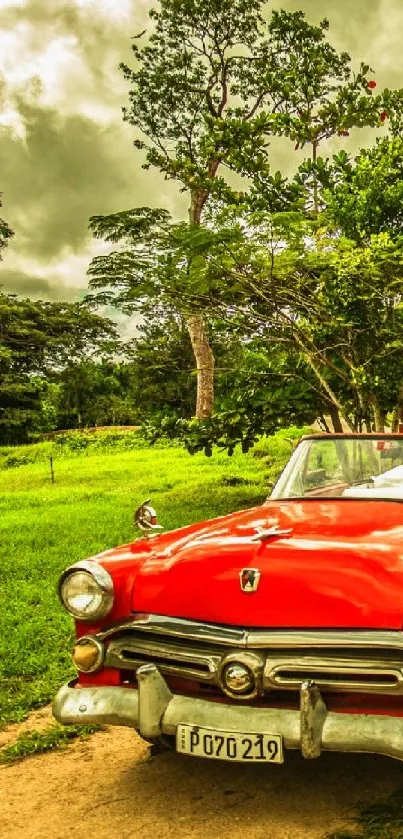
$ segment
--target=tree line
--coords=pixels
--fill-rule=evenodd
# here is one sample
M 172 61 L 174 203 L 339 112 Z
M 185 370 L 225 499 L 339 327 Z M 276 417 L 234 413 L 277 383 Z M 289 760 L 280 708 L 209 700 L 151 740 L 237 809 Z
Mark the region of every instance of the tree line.
M 17 311 L 31 323 L 33 305 L 38 305 L 49 330 L 49 343 L 38 335 L 33 350 L 43 367 L 12 367 L 6 342 L 1 392 L 10 395 L 17 376 L 28 375 L 31 387 L 41 388 L 45 378 L 56 423 L 67 422 L 99 424 L 152 420 L 155 432 L 182 437 L 190 452 L 203 448 L 208 455 L 215 442 L 231 451 L 238 442 L 246 450 L 257 436 L 287 422 L 309 422 L 318 416 L 325 429 L 378 430 L 403 422 L 402 171 L 403 90 L 378 90 L 374 71 L 364 63 L 354 67 L 349 56 L 330 45 L 327 20 L 312 25 L 302 12 L 275 11 L 267 18 L 267 5 L 259 0 L 162 0 L 150 12 L 150 29 L 133 39 L 134 67 L 121 67 L 131 89 L 124 117 L 134 129 L 134 144 L 143 166 L 174 182 L 188 200 L 188 218 L 180 222 L 162 207 L 137 207 L 89 220 L 94 236 L 114 244 L 111 253 L 94 258 L 89 268 L 89 292 L 85 304 L 35 304 L 7 297 L 12 328 Z M 116 330 L 96 310 L 106 304 L 143 317 L 137 338 L 127 346 L 118 348 Z M 328 140 L 345 137 L 362 127 L 373 128 L 374 142 L 353 157 L 343 148 L 329 156 Z M 294 173 L 288 176 L 273 169 L 273 139 L 295 155 Z M 77 345 L 71 325 L 68 344 L 64 348 L 57 329 L 64 317 L 77 324 Z M 0 225 L 1 246 L 11 231 Z

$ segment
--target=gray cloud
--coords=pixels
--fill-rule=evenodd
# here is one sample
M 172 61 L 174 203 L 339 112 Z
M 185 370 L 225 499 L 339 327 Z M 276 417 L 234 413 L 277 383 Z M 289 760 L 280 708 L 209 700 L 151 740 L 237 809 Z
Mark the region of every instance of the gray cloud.
M 183 198 L 173 184 L 166 183 L 157 173 L 142 171 L 140 156 L 132 148 L 132 131 L 121 119 L 121 108 L 127 98 L 127 87 L 117 67 L 120 61 L 131 63 L 130 37 L 145 27 L 150 0 L 50 0 L 16 0 L 0 7 L 0 77 L 0 98 L 11 115 L 9 122 L 0 127 L 0 188 L 3 193 L 3 214 L 16 233 L 0 267 L 0 280 L 6 288 L 20 293 L 57 299 L 79 297 L 86 285 L 85 268 L 94 247 L 88 233 L 88 216 L 143 204 L 165 206 L 178 215 L 184 214 Z M 302 8 L 312 22 L 328 17 L 331 25 L 329 37 L 337 48 L 349 51 L 356 66 L 361 59 L 373 66 L 379 85 L 401 86 L 400 34 L 403 27 L 403 8 L 399 0 L 306 0 L 302 3 L 289 0 L 276 1 L 273 6 L 293 10 Z M 273 164 L 289 172 L 301 157 L 282 143 L 273 143 Z M 354 132 L 346 147 L 354 151 L 374 136 L 366 132 Z
M 32 299 L 67 299 L 60 288 L 61 294 L 59 297 L 59 286 L 54 284 L 51 280 L 33 277 L 23 271 L 13 270 L 6 270 L 1 276 L 1 290 L 10 293 L 14 293 L 23 296 L 28 296 Z
M 7 216 L 16 233 L 15 243 L 22 254 L 46 260 L 51 259 L 67 245 L 76 253 L 83 247 L 88 237 L 88 219 L 91 214 L 117 210 L 133 198 L 133 183 L 138 176 L 133 155 L 128 154 L 124 165 L 122 165 L 121 148 L 130 147 L 130 137 L 124 138 L 118 125 L 102 126 L 80 115 L 61 115 L 54 109 L 42 107 L 20 100 L 18 110 L 25 128 L 25 139 L 18 138 L 9 131 L 0 134 L 0 170 L 2 174 L 2 187 L 7 207 Z

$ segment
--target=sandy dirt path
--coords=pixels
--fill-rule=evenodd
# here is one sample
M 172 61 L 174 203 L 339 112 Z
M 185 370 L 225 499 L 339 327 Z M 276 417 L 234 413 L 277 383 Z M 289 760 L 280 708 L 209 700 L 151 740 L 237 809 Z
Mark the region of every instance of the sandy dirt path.
M 403 763 L 375 756 L 325 754 L 319 760 L 307 762 L 296 752 L 287 752 L 284 766 L 243 766 L 184 757 L 171 753 L 163 753 L 150 758 L 147 747 L 133 731 L 115 728 L 103 731 L 83 742 L 77 741 L 64 752 L 54 752 L 29 758 L 17 765 L 0 767 L 0 836 L 4 839 L 60 839 L 88 837 L 100 839 L 229 839 L 319 839 L 328 831 L 348 825 L 358 805 L 384 797 L 403 784 Z

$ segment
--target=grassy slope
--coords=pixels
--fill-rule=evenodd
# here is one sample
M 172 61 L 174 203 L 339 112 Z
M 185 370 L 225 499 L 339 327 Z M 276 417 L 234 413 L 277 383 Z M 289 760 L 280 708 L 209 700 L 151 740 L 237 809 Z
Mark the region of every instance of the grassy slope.
M 133 538 L 132 522 L 133 508 L 150 495 L 166 530 L 260 503 L 267 494 L 265 479 L 270 476 L 270 466 L 260 458 L 238 454 L 231 458 L 224 454 L 215 454 L 210 460 L 201 454 L 191 458 L 185 451 L 175 448 L 143 449 L 105 454 L 89 452 L 73 457 L 63 457 L 55 461 L 56 483 L 51 485 L 47 460 L 0 471 L 0 726 L 24 718 L 29 710 L 47 702 L 61 683 L 72 673 L 69 653 L 72 643 L 72 622 L 59 605 L 55 592 L 58 577 L 62 569 L 80 559 Z M 276 440 L 272 446 L 272 468 L 276 471 L 291 450 L 288 443 Z M 228 486 L 223 482 L 234 477 L 245 482 Z

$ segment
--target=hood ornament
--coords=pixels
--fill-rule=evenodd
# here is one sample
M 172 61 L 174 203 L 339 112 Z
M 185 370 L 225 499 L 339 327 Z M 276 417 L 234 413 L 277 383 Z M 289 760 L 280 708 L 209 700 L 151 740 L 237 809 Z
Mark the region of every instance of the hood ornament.
M 150 531 L 157 531 L 162 529 L 162 526 L 157 523 L 157 515 L 155 509 L 150 504 L 150 499 L 146 499 L 135 512 L 134 517 L 134 524 L 147 535 L 149 535 Z
M 243 568 L 239 573 L 239 575 L 241 590 L 246 593 L 251 593 L 256 591 L 258 587 L 260 581 L 261 573 L 259 569 L 255 568 Z
M 251 537 L 251 541 L 259 541 L 263 542 L 272 538 L 289 535 L 293 532 L 293 528 L 283 529 L 276 525 L 269 528 L 265 528 L 259 527 L 256 528 L 257 532 L 254 536 Z

